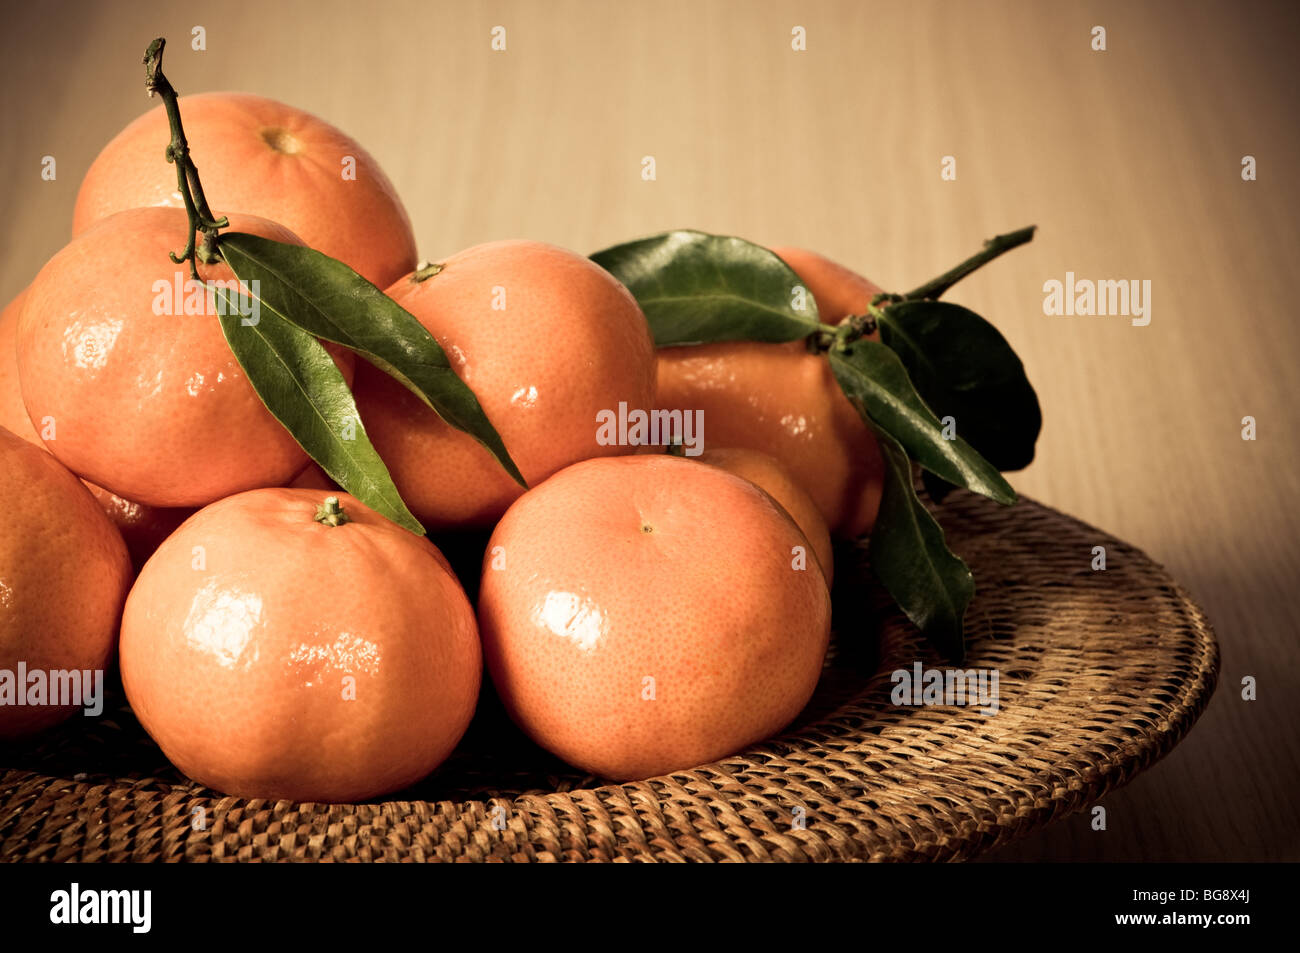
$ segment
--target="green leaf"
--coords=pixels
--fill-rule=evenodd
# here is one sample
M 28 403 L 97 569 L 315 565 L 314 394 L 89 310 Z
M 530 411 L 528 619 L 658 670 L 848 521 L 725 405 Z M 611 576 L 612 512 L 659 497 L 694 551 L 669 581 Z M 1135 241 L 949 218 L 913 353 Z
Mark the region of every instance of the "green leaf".
M 237 302 L 226 289 L 213 288 L 223 302 L 218 309 L 220 323 L 227 342 L 261 400 L 327 474 L 361 502 L 419 536 L 426 531 L 405 506 L 383 462 L 365 434 L 351 393 L 333 358 L 316 338 L 292 325 L 272 311 L 261 310 L 256 319 L 242 317 Z
M 878 322 L 882 342 L 899 355 L 918 393 L 937 416 L 951 416 L 957 421 L 957 431 L 995 467 L 1003 471 L 1020 469 L 1031 463 L 1042 420 L 1038 399 L 1026 376 L 1022 362 L 1000 332 L 980 315 L 955 304 L 932 301 L 909 301 L 886 306 Z
M 873 425 L 886 467 L 880 508 L 868 544 L 872 570 L 899 607 L 937 651 L 956 665 L 963 661 L 965 650 L 963 627 L 965 612 L 975 592 L 974 580 L 966 564 L 948 549 L 942 529 L 914 492 L 911 463 L 900 444 L 881 428 Z
M 795 291 L 804 285 L 795 273 L 773 252 L 740 238 L 710 235 L 699 231 L 679 230 L 609 248 L 590 256 L 629 289 L 647 316 L 657 347 L 738 340 L 781 342 L 803 338 L 819 329 L 818 313 L 811 293 L 805 289 L 797 303 Z
M 951 440 L 944 437 L 942 424 L 916 392 L 898 355 L 880 342 L 860 338 L 844 350 L 831 349 L 829 356 L 832 370 L 845 395 L 855 401 L 868 424 L 884 430 L 899 442 L 909 455 L 923 467 L 949 482 L 989 497 L 1000 503 L 1008 504 L 1016 502 L 1016 493 L 999 472 L 959 435 Z
M 245 233 L 223 233 L 220 238 L 221 252 L 236 275 L 252 289 L 260 283 L 259 298 L 265 308 L 313 336 L 350 348 L 396 379 L 438 413 L 444 421 L 478 440 L 522 487 L 527 485 L 471 389 L 457 376 L 441 346 L 416 318 L 345 264 L 312 249 L 283 243 Z
M 956 487 L 927 470 L 921 470 L 921 477 L 922 483 L 932 501 L 940 504 Z

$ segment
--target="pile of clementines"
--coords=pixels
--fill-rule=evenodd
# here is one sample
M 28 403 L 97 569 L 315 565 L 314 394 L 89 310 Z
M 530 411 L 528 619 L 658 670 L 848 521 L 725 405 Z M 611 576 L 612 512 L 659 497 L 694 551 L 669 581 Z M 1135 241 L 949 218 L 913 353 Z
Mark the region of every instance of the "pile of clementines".
M 783 729 L 809 701 L 821 672 L 830 632 L 831 533 L 855 537 L 871 527 L 880 500 L 881 460 L 873 437 L 822 361 L 802 344 L 724 343 L 656 350 L 644 314 L 627 288 L 587 257 L 539 241 L 492 241 L 422 268 L 409 219 L 388 178 L 361 146 L 321 119 L 255 95 L 213 93 L 182 98 L 186 131 L 214 209 L 238 231 L 310 246 L 351 266 L 427 327 L 478 400 L 528 485 L 522 488 L 480 442 L 449 424 L 396 379 L 341 346 L 329 350 L 353 393 L 362 424 L 408 508 L 432 535 L 489 530 L 474 606 L 440 548 L 341 491 L 257 396 L 212 315 L 158 307 L 158 298 L 183 272 L 170 256 L 193 232 L 171 169 L 159 160 L 170 129 L 162 105 L 135 120 L 103 149 L 80 185 L 70 243 L 52 257 L 0 318 L 0 673 L 103 671 L 117 661 L 129 706 L 172 763 L 189 777 L 227 795 L 346 802 L 399 791 L 434 771 L 457 746 L 477 709 L 484 663 L 509 716 L 538 744 L 599 778 L 642 779 L 726 757 Z M 598 439 L 598 420 L 621 407 L 702 413 L 704 454 Z M 805 283 L 825 321 L 866 312 L 877 286 L 809 251 L 774 249 Z M 18 704 L 0 692 L 0 738 L 27 738 L 80 711 L 69 704 Z M 221 261 L 198 266 L 203 281 L 234 277 Z

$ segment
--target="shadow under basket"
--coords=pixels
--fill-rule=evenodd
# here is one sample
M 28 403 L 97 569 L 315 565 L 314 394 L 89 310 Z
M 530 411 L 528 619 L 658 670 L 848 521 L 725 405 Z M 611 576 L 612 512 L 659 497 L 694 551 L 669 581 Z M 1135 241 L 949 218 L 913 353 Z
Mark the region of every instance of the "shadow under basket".
M 976 705 L 895 705 L 893 671 L 941 667 L 869 574 L 864 543 L 840 549 L 835 596 L 835 634 L 818 691 L 798 720 L 780 735 L 724 760 L 636 783 L 609 784 L 576 771 L 530 743 L 508 721 L 488 688 L 468 734 L 451 759 L 416 787 L 384 800 L 358 804 L 313 804 L 223 797 L 179 775 L 141 729 L 116 688 L 99 719 L 76 717 L 31 742 L 0 747 L 0 859 L 8 861 L 454 861 L 806 861 L 965 860 L 1087 807 L 1165 755 L 1188 732 L 1213 693 L 1220 659 L 1216 639 L 1202 611 L 1164 569 L 1124 542 L 1028 499 L 1009 509 L 958 491 L 935 509 L 951 546 L 971 567 L 979 590 L 967 614 L 969 652 L 963 668 L 998 672 L 998 710 L 987 715 Z M 1106 547 L 1106 570 L 1091 569 L 1096 545 Z

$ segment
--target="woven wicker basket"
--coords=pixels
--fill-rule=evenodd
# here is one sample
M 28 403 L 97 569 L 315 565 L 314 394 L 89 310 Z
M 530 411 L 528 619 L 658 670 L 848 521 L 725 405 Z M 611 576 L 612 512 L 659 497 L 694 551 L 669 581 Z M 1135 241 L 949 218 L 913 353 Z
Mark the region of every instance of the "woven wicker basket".
M 300 804 L 221 797 L 176 774 L 121 702 L 96 721 L 77 718 L 31 745 L 0 750 L 0 858 L 13 861 L 294 860 L 611 860 L 790 861 L 966 859 L 1086 807 L 1160 758 L 1182 738 L 1208 702 L 1218 673 L 1218 646 L 1203 613 L 1165 571 L 1128 544 L 1029 500 L 1006 509 L 964 492 L 937 508 L 951 545 L 971 566 L 980 589 L 968 615 L 972 642 L 966 666 L 999 671 L 999 712 L 988 717 L 973 707 L 901 707 L 891 704 L 891 670 L 940 664 L 919 649 L 916 635 L 867 576 L 863 548 L 846 548 L 837 567 L 836 635 L 818 693 L 798 721 L 782 735 L 725 760 L 639 783 L 607 784 L 574 771 L 530 744 L 510 725 L 489 693 L 456 756 L 402 799 L 355 805 Z M 1090 569 L 1095 545 L 1106 547 L 1107 570 Z

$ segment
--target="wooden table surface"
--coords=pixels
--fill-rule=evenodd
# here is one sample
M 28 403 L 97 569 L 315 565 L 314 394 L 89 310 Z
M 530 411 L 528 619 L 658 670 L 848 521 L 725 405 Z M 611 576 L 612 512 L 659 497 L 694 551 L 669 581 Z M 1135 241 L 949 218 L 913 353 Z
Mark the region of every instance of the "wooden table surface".
M 961 259 L 991 235 L 1035 222 L 1036 240 L 961 284 L 948 296 L 993 319 L 1023 357 L 1045 412 L 1037 460 L 1012 480 L 1022 492 L 1132 541 L 1169 568 L 1206 608 L 1224 649 L 1219 692 L 1186 741 L 1154 768 L 1106 799 L 1108 831 L 1094 832 L 1082 814 L 991 855 L 1000 860 L 1300 859 L 1300 741 L 1299 473 L 1296 359 L 1300 321 L 1289 305 L 1300 232 L 1294 51 L 1300 38 L 1298 6 L 1278 3 L 795 2 L 608 2 L 443 4 L 236 0 L 194 9 L 143 3 L 7 3 L 1 39 L 0 294 L 7 302 L 66 240 L 78 183 L 96 152 L 147 106 L 140 57 L 154 35 L 169 38 L 167 73 L 182 93 L 233 88 L 281 98 L 325 117 L 358 138 L 379 159 L 408 205 L 423 255 L 433 259 L 485 239 L 529 236 L 585 251 L 676 226 L 818 249 L 896 290 L 906 290 Z M 1080 278 L 1150 280 L 1150 324 L 1140 328 L 1124 317 L 1045 315 L 1043 283 L 1071 271 Z M 56 156 L 57 179 L 41 181 L 42 156 Z M 205 27 L 207 51 L 189 49 L 193 26 Z M 492 52 L 490 30 L 506 27 L 506 52 Z M 1241 700 L 1244 677 L 1258 679 L 1258 701 Z M 644 155 L 656 157 L 657 180 L 641 179 Z M 1257 419 L 1258 439 L 1242 440 L 1243 416 Z M 1244 155 L 1256 157 L 1257 180 L 1242 180 Z M 941 179 L 942 157 L 956 157 L 956 179 Z M 806 51 L 792 50 L 793 27 L 806 28 Z M 1093 27 L 1106 28 L 1106 50 L 1093 50 Z

